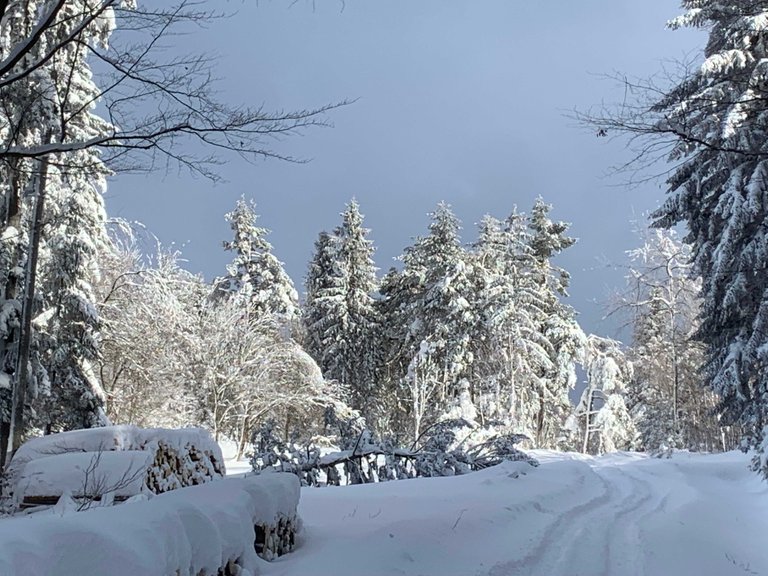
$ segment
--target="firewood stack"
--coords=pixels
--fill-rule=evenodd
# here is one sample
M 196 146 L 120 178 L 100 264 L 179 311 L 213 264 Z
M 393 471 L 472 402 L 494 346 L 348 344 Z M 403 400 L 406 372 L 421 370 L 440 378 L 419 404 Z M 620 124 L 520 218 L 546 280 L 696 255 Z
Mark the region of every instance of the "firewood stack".
M 8 468 L 10 485 L 18 508 L 55 504 L 63 494 L 68 494 L 77 500 L 100 501 L 105 496 L 116 503 L 145 492 L 158 494 L 184 487 L 203 484 L 224 476 L 225 472 L 220 449 L 207 432 L 199 429 L 168 430 L 164 429 L 141 429 L 131 426 L 115 426 L 69 432 L 31 439 L 20 448 Z
M 210 451 L 199 448 L 191 444 L 186 444 L 179 450 L 160 439 L 156 444 L 154 462 L 147 472 L 146 486 L 151 492 L 158 494 L 184 487 L 202 484 L 224 475 L 221 463 Z
M 295 535 L 297 531 L 297 522 L 296 517 L 291 517 L 281 516 L 276 525 L 255 525 L 255 531 L 256 535 L 255 548 L 258 555 L 267 560 L 271 560 L 284 554 L 292 551 L 295 543 Z

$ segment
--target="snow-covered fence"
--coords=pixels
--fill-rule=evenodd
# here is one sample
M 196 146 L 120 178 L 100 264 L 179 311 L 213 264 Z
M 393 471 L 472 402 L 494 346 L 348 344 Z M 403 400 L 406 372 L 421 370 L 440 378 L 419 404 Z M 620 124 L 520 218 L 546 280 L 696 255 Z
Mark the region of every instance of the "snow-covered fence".
M 202 484 L 224 476 L 224 467 L 220 449 L 206 431 L 197 429 L 142 429 L 132 426 L 114 426 L 102 428 L 80 430 L 31 439 L 21 447 L 9 465 L 8 476 L 14 501 L 21 507 L 55 503 L 61 495 L 66 493 L 85 501 L 99 500 L 103 497 L 118 501 L 142 493 L 158 494 L 187 486 Z
M 0 520 L 0 574 L 23 574 L 27 576 L 40 576 L 54 574 L 76 574 L 80 576 L 164 576 L 186 574 L 198 576 L 248 576 L 258 573 L 259 557 L 270 559 L 292 549 L 297 522 L 296 512 L 300 491 L 299 482 L 295 475 L 274 473 L 224 480 L 168 492 L 143 501 L 130 501 L 118 507 L 99 507 L 86 511 L 61 515 L 54 510 L 31 515 Z

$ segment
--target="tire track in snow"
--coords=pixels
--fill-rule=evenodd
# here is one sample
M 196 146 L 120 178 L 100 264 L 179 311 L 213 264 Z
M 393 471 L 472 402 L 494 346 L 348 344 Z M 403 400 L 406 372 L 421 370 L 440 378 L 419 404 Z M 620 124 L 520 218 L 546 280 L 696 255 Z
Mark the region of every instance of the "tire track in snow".
M 623 471 L 620 466 L 593 465 L 591 479 L 601 483 L 600 494 L 579 505 L 562 512 L 549 528 L 544 531 L 536 545 L 524 557 L 508 562 L 495 565 L 487 574 L 491 576 L 593 576 L 640 575 L 644 574 L 644 564 L 638 520 L 658 510 L 663 504 L 664 498 L 657 499 L 649 482 Z M 578 483 L 583 484 L 587 478 L 586 473 Z

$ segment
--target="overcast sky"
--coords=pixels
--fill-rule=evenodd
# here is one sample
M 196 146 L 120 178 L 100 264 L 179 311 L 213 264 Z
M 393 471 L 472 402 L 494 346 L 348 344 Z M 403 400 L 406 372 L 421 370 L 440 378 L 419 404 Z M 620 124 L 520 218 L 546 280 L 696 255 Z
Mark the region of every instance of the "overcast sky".
M 571 234 L 580 240 L 559 262 L 572 273 L 571 303 L 587 331 L 615 337 L 615 322 L 600 321 L 607 293 L 623 284 L 623 271 L 605 266 L 625 264 L 624 251 L 634 247 L 633 223 L 664 198 L 661 182 L 629 190 L 621 185 L 626 176 L 606 176 L 626 156 L 619 143 L 597 137 L 567 118 L 569 111 L 619 100 L 623 91 L 600 76 L 618 71 L 645 77 L 658 71 L 663 60 L 681 59 L 701 48 L 705 37 L 694 32 L 665 30 L 665 22 L 680 12 L 676 0 L 486 0 L 482 2 L 443 0 L 369 0 L 326 1 L 246 0 L 225 4 L 238 13 L 180 41 L 197 50 L 219 54 L 220 96 L 228 101 L 279 109 L 307 108 L 350 98 L 358 101 L 331 114 L 332 128 L 317 128 L 275 144 L 279 152 L 312 159 L 303 165 L 268 160 L 251 165 L 235 158 L 220 170 L 227 182 L 217 185 L 179 172 L 114 177 L 106 194 L 109 214 L 142 222 L 164 242 L 181 246 L 189 269 L 211 278 L 222 273 L 230 257 L 220 246 L 230 233 L 222 217 L 242 194 L 255 200 L 275 251 L 300 290 L 318 231 L 335 227 L 346 202 L 357 197 L 377 248 L 377 265 L 385 272 L 414 236 L 426 234 L 427 215 L 441 199 L 451 204 L 463 223 L 465 243 L 475 239 L 475 224 L 486 212 L 503 219 L 515 205 L 526 213 L 538 195 L 554 205 L 553 218 L 572 222 Z

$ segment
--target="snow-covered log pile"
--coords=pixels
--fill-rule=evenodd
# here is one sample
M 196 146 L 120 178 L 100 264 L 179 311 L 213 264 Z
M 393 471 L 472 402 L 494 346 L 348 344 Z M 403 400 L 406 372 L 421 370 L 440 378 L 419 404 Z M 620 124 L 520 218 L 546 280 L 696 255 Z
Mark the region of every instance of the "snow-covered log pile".
M 92 501 L 104 498 L 118 501 L 142 493 L 158 494 L 187 486 L 202 484 L 224 476 L 223 460 L 220 449 L 207 432 L 199 429 L 142 429 L 132 426 L 113 426 L 109 427 L 74 431 L 31 439 L 22 446 L 12 460 L 8 470 L 10 485 L 14 500 L 20 507 L 55 503 L 61 495 L 67 493 L 76 498 Z
M 300 490 L 296 475 L 274 473 L 235 479 L 228 479 L 151 496 L 148 501 L 130 501 L 118 507 L 99 507 L 83 512 L 69 513 L 56 509 L 0 521 L 0 574 L 35 576 L 56 574 L 86 576 L 163 576 L 185 574 L 200 576 L 249 576 L 259 573 L 260 555 L 267 560 L 292 549 Z

